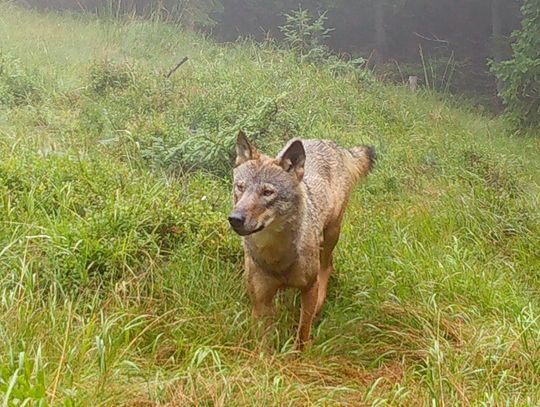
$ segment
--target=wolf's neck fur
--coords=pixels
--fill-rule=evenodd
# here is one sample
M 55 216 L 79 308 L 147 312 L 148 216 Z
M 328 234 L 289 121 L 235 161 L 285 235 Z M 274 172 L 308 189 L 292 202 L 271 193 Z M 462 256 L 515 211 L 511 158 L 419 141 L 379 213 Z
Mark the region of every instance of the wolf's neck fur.
M 298 260 L 298 243 L 301 232 L 300 228 L 304 223 L 304 218 L 307 214 L 307 199 L 303 190 L 299 199 L 299 204 L 295 213 L 287 219 L 280 222 L 276 221 L 260 232 L 245 238 L 244 242 L 248 252 L 255 263 L 262 269 L 272 274 L 280 274 L 285 272 Z

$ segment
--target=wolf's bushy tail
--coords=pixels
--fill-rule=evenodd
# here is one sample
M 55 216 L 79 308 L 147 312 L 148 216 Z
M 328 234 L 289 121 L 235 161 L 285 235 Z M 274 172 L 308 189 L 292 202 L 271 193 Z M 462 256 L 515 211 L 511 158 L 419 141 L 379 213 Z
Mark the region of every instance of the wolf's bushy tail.
M 352 148 L 348 150 L 351 154 L 351 160 L 350 165 L 348 165 L 351 175 L 357 180 L 366 175 L 371 171 L 375 164 L 376 156 L 375 148 L 370 145 L 359 145 Z

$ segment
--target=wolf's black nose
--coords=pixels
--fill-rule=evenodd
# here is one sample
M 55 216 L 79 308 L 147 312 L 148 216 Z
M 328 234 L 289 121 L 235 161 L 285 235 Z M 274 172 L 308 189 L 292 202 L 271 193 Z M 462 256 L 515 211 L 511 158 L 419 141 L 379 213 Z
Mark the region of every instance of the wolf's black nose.
M 229 222 L 233 229 L 237 230 L 242 228 L 244 225 L 245 220 L 245 216 L 241 214 L 237 213 L 231 213 L 229 217 L 228 218 Z

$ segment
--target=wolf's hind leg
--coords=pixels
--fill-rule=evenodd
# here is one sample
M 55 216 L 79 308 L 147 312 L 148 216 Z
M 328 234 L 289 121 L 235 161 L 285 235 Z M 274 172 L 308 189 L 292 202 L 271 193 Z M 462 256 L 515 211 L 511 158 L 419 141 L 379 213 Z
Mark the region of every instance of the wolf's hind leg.
M 297 349 L 302 350 L 307 342 L 309 341 L 310 337 L 312 323 L 315 316 L 319 289 L 318 279 L 308 288 L 301 291 L 301 312 L 298 336 Z
M 316 311 L 316 315 L 320 314 L 326 298 L 328 282 L 330 276 L 333 271 L 332 258 L 333 254 L 331 252 L 327 254 L 321 254 L 321 268 L 319 276 L 319 287 L 318 291 Z

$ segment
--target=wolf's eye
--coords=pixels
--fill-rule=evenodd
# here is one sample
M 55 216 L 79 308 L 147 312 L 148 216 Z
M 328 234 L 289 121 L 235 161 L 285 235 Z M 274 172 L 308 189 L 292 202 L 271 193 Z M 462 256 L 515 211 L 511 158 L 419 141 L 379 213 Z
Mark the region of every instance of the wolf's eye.
M 236 184 L 236 187 L 237 191 L 241 193 L 244 192 L 245 188 L 245 185 L 243 184 Z
M 275 192 L 275 191 L 269 188 L 265 188 L 264 190 L 263 188 L 263 196 L 268 197 L 272 196 Z

